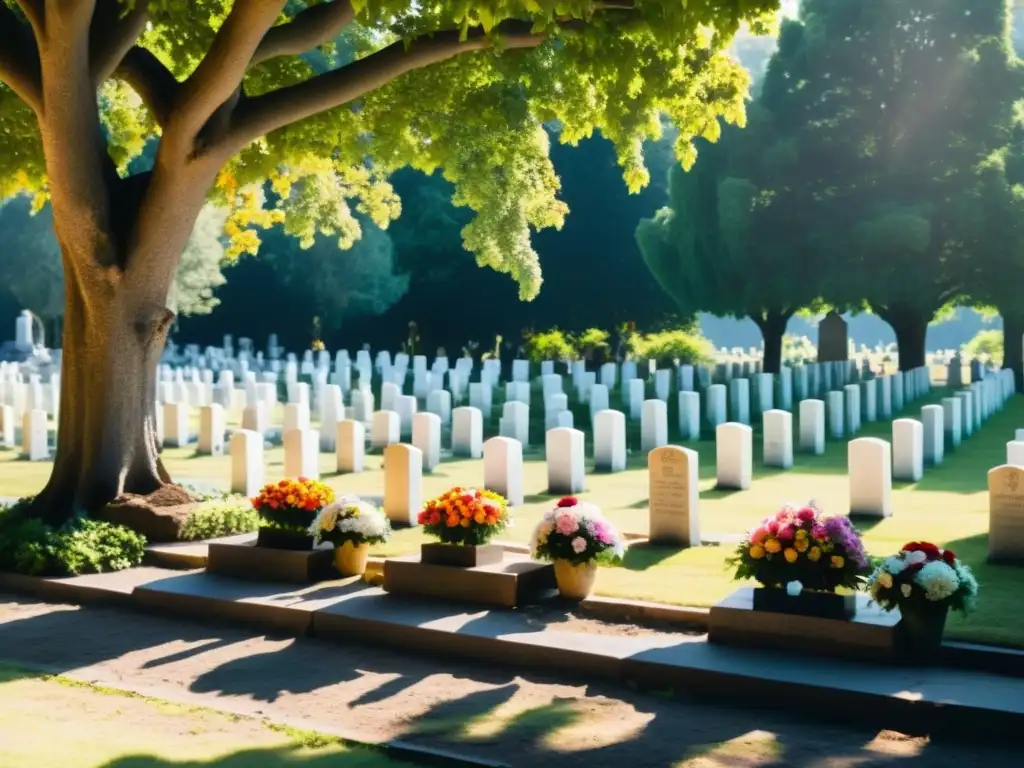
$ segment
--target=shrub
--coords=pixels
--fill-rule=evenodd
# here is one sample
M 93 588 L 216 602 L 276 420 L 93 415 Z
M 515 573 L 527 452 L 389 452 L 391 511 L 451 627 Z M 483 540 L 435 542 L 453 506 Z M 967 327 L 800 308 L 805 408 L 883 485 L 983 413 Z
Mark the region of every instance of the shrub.
M 1004 346 L 1003 331 L 991 329 L 981 331 L 968 342 L 964 349 L 965 355 L 975 358 L 986 356 L 996 364 L 1001 366 L 1004 355 Z
M 572 340 L 575 351 L 577 357 L 582 359 L 600 361 L 606 360 L 610 352 L 610 334 L 606 331 L 596 328 L 589 328 Z
M 659 368 L 673 366 L 677 360 L 680 364 L 696 365 L 712 362 L 714 350 L 712 343 L 701 334 L 678 329 L 636 336 L 632 341 L 632 357 L 641 360 L 655 360 Z
M 145 538 L 126 527 L 82 517 L 75 517 L 59 528 L 54 528 L 28 514 L 29 499 L 24 499 L 14 504 L 0 507 L 0 570 L 36 576 L 67 576 L 123 570 L 141 564 L 145 546 Z
M 182 540 L 203 540 L 256 531 L 260 527 L 261 521 L 260 515 L 253 509 L 250 500 L 240 495 L 226 495 L 201 502 L 192 512 L 180 534 Z
M 570 337 L 558 329 L 552 329 L 544 332 L 530 334 L 525 338 L 524 351 L 526 358 L 532 362 L 539 362 L 545 360 L 555 361 L 572 359 L 576 354 Z

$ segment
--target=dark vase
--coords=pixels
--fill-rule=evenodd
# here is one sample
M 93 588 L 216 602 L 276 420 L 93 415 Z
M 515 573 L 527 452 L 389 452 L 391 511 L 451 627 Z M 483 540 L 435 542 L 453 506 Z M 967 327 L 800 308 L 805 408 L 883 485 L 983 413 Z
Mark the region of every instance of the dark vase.
M 264 548 L 278 549 L 296 551 L 311 551 L 314 547 L 314 537 L 309 534 L 275 528 L 261 527 L 258 532 L 256 546 Z
M 442 543 L 421 544 L 421 563 L 425 564 L 469 568 L 495 564 L 502 562 L 504 555 L 504 548 L 499 545 L 462 545 Z
M 906 661 L 924 661 L 935 657 L 941 647 L 948 611 L 947 604 L 936 604 L 924 602 L 901 608 L 901 618 L 895 629 L 895 639 L 897 652 Z
M 831 592 L 802 591 L 799 595 L 790 596 L 785 589 L 779 588 L 760 587 L 754 589 L 753 610 L 846 621 L 852 619 L 856 612 L 856 596 L 852 594 L 844 595 Z

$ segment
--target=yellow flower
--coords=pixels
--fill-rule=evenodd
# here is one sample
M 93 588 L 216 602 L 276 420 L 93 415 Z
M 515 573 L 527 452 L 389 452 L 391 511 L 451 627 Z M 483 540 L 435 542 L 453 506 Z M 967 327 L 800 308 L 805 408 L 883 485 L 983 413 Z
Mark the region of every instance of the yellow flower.
M 468 518 L 463 518 L 461 522 L 462 527 L 466 528 L 470 527 L 471 523 L 470 519 Z
M 810 549 L 808 553 L 808 559 L 814 562 L 819 561 L 822 553 L 819 547 L 815 546 Z
M 765 550 L 769 553 L 777 553 L 782 550 L 781 544 L 776 538 L 770 538 L 765 541 L 764 546 Z
M 296 502 L 296 498 L 293 494 L 289 494 L 286 498 L 285 500 L 288 505 L 294 505 Z
M 841 556 L 836 555 L 831 557 L 831 567 L 837 569 L 842 569 L 845 564 L 845 559 Z
M 893 585 L 893 579 L 891 574 L 886 571 L 882 571 L 879 576 L 877 580 L 880 585 L 884 588 L 891 588 Z
M 801 553 L 808 551 L 809 543 L 806 538 L 800 539 L 798 537 L 794 544 L 794 548 Z
M 754 545 L 750 547 L 749 554 L 751 558 L 756 559 L 762 559 L 765 555 L 765 550 L 762 546 Z
M 803 529 L 798 529 L 796 532 L 795 537 L 797 541 L 806 540 L 808 537 L 807 531 Z
M 473 518 L 475 522 L 479 525 L 483 525 L 486 519 L 486 514 L 482 510 L 478 510 L 475 514 Z
M 784 554 L 786 561 L 790 563 L 795 563 L 799 556 L 798 552 L 792 548 L 785 548 Z

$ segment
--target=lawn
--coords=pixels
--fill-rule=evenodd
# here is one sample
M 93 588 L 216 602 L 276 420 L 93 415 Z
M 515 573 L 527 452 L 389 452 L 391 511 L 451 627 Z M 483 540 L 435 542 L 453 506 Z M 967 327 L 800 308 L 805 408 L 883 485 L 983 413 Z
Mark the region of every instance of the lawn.
M 230 715 L 204 708 L 189 707 L 56 677 L 45 677 L 0 665 L 0 764 L 5 768 L 187 768 L 327 768 L 402 768 L 410 764 L 393 761 L 378 751 L 345 746 L 333 737 L 274 725 L 266 721 Z
M 894 517 L 862 528 L 870 554 L 886 555 L 912 539 L 929 539 L 953 549 L 975 569 L 983 589 L 979 609 L 967 621 L 952 616 L 947 632 L 949 637 L 1024 647 L 1024 614 L 1016 609 L 1024 582 L 1024 569 L 986 564 L 988 518 L 986 472 L 1005 461 L 1005 444 L 1024 421 L 1024 397 L 1015 397 L 957 450 L 948 452 L 942 467 L 929 468 L 920 483 L 895 485 L 893 495 Z M 760 467 L 760 437 L 755 435 L 754 482 L 749 492 L 714 491 L 714 443 L 709 440 L 690 445 L 700 453 L 700 525 L 704 540 L 724 542 L 686 550 L 637 546 L 630 551 L 623 567 L 602 569 L 596 590 L 601 594 L 693 606 L 711 606 L 734 588 L 724 561 L 734 549 L 735 538 L 785 501 L 817 500 L 828 513 L 846 513 L 848 506 L 849 483 L 846 474 L 846 442 L 829 442 L 824 456 L 795 455 L 796 465 L 787 472 Z M 647 533 L 647 478 L 644 457 L 634 450 L 627 471 L 612 475 L 588 474 L 584 497 L 597 504 L 625 533 Z M 515 510 L 514 525 L 506 534 L 506 539 L 527 542 L 533 525 L 553 500 L 546 495 L 546 469 L 539 452 L 529 453 L 524 468 L 526 503 Z M 230 458 L 195 458 L 190 449 L 165 451 L 167 468 L 179 481 L 224 487 L 230 475 Z M 10 453 L 0 455 L 0 495 L 15 496 L 32 493 L 43 486 L 50 465 L 16 461 Z M 482 461 L 450 459 L 424 478 L 424 497 L 438 494 L 455 484 L 469 485 L 482 482 Z M 382 494 L 383 482 L 379 456 L 368 456 L 367 471 L 359 475 L 335 476 L 333 455 L 321 455 L 323 478 L 339 491 Z M 375 555 L 413 553 L 424 538 L 417 529 L 399 531 L 388 545 L 377 547 Z M 279 479 L 283 471 L 283 450 L 274 447 L 266 455 L 267 480 Z M 867 423 L 860 435 L 890 438 L 888 422 Z M 939 389 L 928 400 L 915 403 L 903 415 L 917 415 L 922 404 L 942 397 Z M 635 446 L 635 427 L 631 432 L 631 444 Z

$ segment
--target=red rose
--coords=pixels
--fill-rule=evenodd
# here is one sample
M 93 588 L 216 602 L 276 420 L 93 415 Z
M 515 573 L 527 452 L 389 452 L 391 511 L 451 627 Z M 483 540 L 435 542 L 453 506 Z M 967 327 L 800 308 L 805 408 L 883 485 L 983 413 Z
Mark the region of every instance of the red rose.
M 803 508 L 797 512 L 797 518 L 804 522 L 808 522 L 813 520 L 815 516 L 814 510 L 810 508 Z
M 940 550 L 936 545 L 926 542 L 919 542 L 919 550 L 925 553 L 929 561 L 940 559 Z
M 943 561 L 948 565 L 953 566 L 956 560 L 956 554 L 951 550 L 943 550 L 942 557 Z
M 902 551 L 907 552 L 912 552 L 920 550 L 920 544 L 917 542 L 910 542 L 903 546 Z
M 578 500 L 572 496 L 568 496 L 561 499 L 557 504 L 557 508 L 565 508 L 574 506 L 578 504 Z

